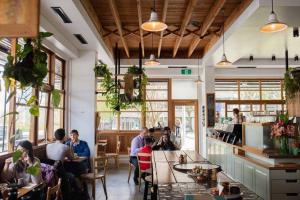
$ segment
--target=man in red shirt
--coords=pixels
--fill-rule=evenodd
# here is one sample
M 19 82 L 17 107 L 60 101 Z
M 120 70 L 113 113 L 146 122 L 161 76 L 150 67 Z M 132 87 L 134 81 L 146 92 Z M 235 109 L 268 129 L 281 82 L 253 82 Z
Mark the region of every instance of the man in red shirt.
M 138 152 L 141 153 L 147 153 L 151 154 L 152 150 L 152 138 L 147 136 L 147 137 L 144 138 L 145 146 L 141 148 L 142 149 Z M 150 163 L 140 163 L 140 168 L 141 170 L 145 170 L 150 169 L 151 166 Z M 140 159 L 142 161 L 151 161 L 151 157 L 145 157 L 141 156 Z

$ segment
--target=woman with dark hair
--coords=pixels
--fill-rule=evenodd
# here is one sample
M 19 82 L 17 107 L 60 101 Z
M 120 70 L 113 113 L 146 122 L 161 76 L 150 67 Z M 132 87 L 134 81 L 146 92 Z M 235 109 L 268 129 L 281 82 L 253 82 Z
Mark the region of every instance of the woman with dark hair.
M 38 158 L 34 157 L 33 152 L 32 143 L 27 140 L 20 142 L 17 147 L 17 152 L 18 150 L 23 153 L 22 154 L 18 160 L 14 163 L 12 162 L 12 158 L 10 158 L 6 159 L 5 164 L 3 171 L 3 178 L 8 181 L 12 181 L 14 179 L 19 180 L 17 179 L 21 179 L 24 185 L 26 185 L 30 183 L 38 184 L 42 182 L 41 170 L 37 170 L 39 171 L 34 175 L 27 173 L 27 171 L 28 167 L 35 166 L 40 167 L 40 162 Z

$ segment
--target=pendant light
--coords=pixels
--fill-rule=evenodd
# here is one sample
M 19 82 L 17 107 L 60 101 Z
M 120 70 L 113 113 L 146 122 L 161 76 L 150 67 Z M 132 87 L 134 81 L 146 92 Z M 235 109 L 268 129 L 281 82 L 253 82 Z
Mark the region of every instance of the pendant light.
M 223 17 L 224 19 L 222 31 L 223 31 L 222 36 L 223 52 L 223 54 L 220 62 L 217 63 L 217 66 L 223 67 L 224 66 L 229 66 L 233 64 L 229 61 L 227 59 L 225 52 L 225 43 L 224 39 L 225 25 L 225 18 L 224 9 L 223 11 Z
M 141 25 L 141 28 L 146 31 L 153 32 L 157 32 L 162 31 L 166 29 L 167 29 L 167 25 L 164 23 L 158 20 L 158 16 L 156 11 L 155 8 L 155 0 L 153 0 L 153 9 L 152 7 L 149 21 L 145 22 Z
M 149 60 L 148 60 L 143 64 L 148 65 L 160 65 L 160 62 L 157 60 L 156 59 L 154 54 L 152 53 L 151 52 Z M 153 32 L 152 34 L 152 51 L 153 49 Z
M 272 10 L 269 16 L 266 24 L 262 27 L 261 26 L 260 32 L 266 33 L 270 33 L 279 32 L 285 30 L 288 26 L 284 23 L 279 21 L 275 12 L 274 13 L 273 4 L 273 0 L 271 0 L 272 6 Z
M 195 83 L 198 85 L 202 83 L 202 81 L 200 77 L 200 69 L 199 71 L 200 65 L 200 53 L 198 56 L 198 72 L 197 70 L 198 74 L 198 77 L 196 81 L 195 79 Z

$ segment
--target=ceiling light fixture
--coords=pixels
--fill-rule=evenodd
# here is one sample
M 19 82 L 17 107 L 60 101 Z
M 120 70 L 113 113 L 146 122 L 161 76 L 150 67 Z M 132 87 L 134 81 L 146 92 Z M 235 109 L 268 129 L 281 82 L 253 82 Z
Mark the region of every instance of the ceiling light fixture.
M 157 60 L 156 59 L 154 54 L 152 53 L 151 52 L 149 60 L 148 60 L 143 64 L 148 65 L 160 65 L 160 62 Z M 153 32 L 152 34 L 152 51 L 153 49 Z
M 223 19 L 224 17 L 222 32 L 223 30 L 222 37 L 223 49 L 223 53 L 220 63 L 219 61 L 216 65 L 220 67 L 229 66 L 233 64 L 229 61 L 227 59 L 225 52 L 225 43 L 224 39 L 225 25 L 225 18 L 224 9 L 223 11 Z
M 153 8 L 151 10 L 150 19 L 146 22 L 144 22 L 141 26 L 142 29 L 146 31 L 153 32 L 157 32 L 162 31 L 166 29 L 167 29 L 167 24 L 158 20 L 158 16 L 156 11 L 155 8 L 155 0 L 153 0 Z
M 272 10 L 269 16 L 266 24 L 262 27 L 261 26 L 260 32 L 266 33 L 270 33 L 279 32 L 284 30 L 288 27 L 287 24 L 284 23 L 279 21 L 275 12 L 274 13 L 273 4 L 273 0 L 271 0 L 272 8 Z
M 195 79 L 195 83 L 198 85 L 202 83 L 202 81 L 200 77 L 200 68 L 199 70 L 200 66 L 200 55 L 199 53 L 198 60 L 198 77 L 196 81 Z

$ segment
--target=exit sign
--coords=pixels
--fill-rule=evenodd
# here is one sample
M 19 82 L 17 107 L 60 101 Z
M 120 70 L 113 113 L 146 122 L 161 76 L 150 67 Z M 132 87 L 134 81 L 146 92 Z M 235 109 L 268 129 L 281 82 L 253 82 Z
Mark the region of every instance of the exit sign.
M 181 69 L 181 75 L 191 75 L 192 71 L 191 69 Z

